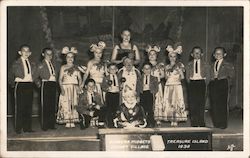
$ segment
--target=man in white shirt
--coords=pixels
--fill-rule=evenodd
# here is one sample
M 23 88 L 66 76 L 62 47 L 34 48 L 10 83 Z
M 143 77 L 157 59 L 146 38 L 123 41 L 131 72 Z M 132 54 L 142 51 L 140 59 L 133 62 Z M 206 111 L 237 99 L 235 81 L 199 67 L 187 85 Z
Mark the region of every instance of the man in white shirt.
M 42 130 L 47 131 L 45 130 L 51 129 L 55 129 L 55 123 L 56 119 L 55 117 L 56 103 L 57 83 L 56 84 L 57 72 L 55 66 L 52 61 L 53 55 L 52 49 L 48 48 L 44 48 L 42 54 L 44 58 L 42 62 L 38 67 L 38 74 L 42 82 L 41 89 L 41 122 Z
M 209 84 L 210 100 L 211 110 L 211 114 L 214 127 L 223 129 L 227 128 L 228 122 L 228 99 L 231 85 L 235 75 L 234 66 L 226 61 L 224 58 L 226 56 L 226 52 L 225 48 L 221 47 L 216 47 L 213 54 L 215 61 L 211 66 L 210 72 L 211 80 Z
M 20 58 L 15 61 L 12 65 L 9 75 L 9 82 L 15 89 L 14 88 L 15 104 L 15 130 L 17 134 L 21 134 L 22 130 L 24 131 L 22 132 L 34 132 L 32 129 L 32 114 L 33 92 L 33 82 L 36 81 L 37 77 L 37 70 L 35 63 L 32 62 L 29 58 L 31 54 L 30 47 L 27 45 L 23 45 L 20 47 L 20 51 L 18 51 Z
M 141 106 L 144 108 L 146 115 L 148 124 L 148 128 L 149 127 L 153 128 L 155 126 L 154 113 L 154 105 L 155 95 L 158 91 L 158 85 L 159 85 L 157 77 L 151 75 L 151 71 L 152 65 L 149 63 L 144 63 L 143 66 L 142 73 L 143 71 L 142 77 L 142 81 L 141 79 L 142 84 L 142 88 L 140 98 L 140 102 Z
M 193 60 L 189 62 L 186 68 L 186 78 L 188 82 L 189 109 L 190 113 L 191 122 L 191 126 L 196 127 L 204 127 L 205 125 L 204 115 L 205 109 L 205 105 L 206 97 L 205 99 L 206 93 L 206 88 L 209 81 L 210 76 L 209 75 L 210 71 L 209 70 L 209 66 L 206 62 L 202 60 L 203 53 L 202 48 L 201 48 L 197 46 L 192 49 L 191 55 L 193 58 Z

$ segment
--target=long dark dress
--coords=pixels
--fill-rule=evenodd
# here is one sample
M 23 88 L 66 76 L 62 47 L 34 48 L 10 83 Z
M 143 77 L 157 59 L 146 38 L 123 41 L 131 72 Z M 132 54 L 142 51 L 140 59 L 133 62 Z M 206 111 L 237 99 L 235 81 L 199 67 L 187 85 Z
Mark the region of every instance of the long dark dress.
M 133 50 L 134 45 L 131 43 L 131 49 L 123 49 L 121 46 L 121 44 L 118 45 L 117 54 L 117 60 L 122 60 L 123 57 L 127 57 L 135 60 L 135 50 Z M 123 67 L 123 63 L 118 64 L 117 66 L 119 69 Z

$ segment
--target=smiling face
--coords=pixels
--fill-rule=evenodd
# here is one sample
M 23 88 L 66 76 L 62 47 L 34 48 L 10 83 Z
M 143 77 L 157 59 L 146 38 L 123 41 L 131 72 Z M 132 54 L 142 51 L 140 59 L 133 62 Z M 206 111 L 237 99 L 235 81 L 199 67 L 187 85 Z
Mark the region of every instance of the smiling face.
M 177 54 L 175 53 L 169 53 L 169 56 L 168 54 L 170 62 L 176 62 L 177 56 Z
M 136 102 L 136 94 L 135 96 L 134 92 L 126 92 L 128 93 L 124 95 L 124 99 L 128 104 L 132 104 Z M 131 108 L 132 108 L 132 107 L 131 106 Z
M 193 58 L 197 60 L 200 59 L 201 59 L 202 55 L 201 50 L 197 48 L 193 50 L 192 54 L 191 54 Z
M 73 53 L 68 53 L 66 56 L 66 60 L 67 64 L 73 64 L 74 60 L 74 56 Z
M 20 53 L 21 56 L 25 59 L 27 59 L 31 54 L 30 48 L 26 46 L 24 47 L 22 47 Z
M 125 42 L 129 42 L 131 38 L 131 34 L 130 31 L 126 30 L 124 30 L 121 35 L 121 37 L 124 43 Z
M 148 53 L 148 57 L 150 61 L 156 61 L 157 57 L 157 53 L 155 51 L 151 51 Z
M 51 61 L 53 57 L 53 53 L 52 50 L 46 50 L 44 53 L 44 57 L 47 61 Z
M 102 56 L 103 53 L 101 49 L 96 49 L 96 51 L 94 53 L 94 58 L 95 58 L 99 60 L 103 57 Z
M 221 49 L 216 49 L 214 53 L 214 58 L 217 60 L 223 59 L 225 54 L 224 55 L 224 51 Z

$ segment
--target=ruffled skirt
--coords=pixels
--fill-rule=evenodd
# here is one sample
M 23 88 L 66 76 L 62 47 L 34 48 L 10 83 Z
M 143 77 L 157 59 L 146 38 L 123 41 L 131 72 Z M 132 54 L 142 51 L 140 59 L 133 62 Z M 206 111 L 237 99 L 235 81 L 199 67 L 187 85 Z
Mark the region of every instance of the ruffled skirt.
M 70 85 L 62 85 L 64 89 L 65 93 L 66 94 L 62 95 L 60 93 L 59 100 L 57 118 L 56 122 L 60 124 L 67 123 L 72 123 L 79 122 L 79 116 L 77 110 L 76 112 L 76 107 L 78 104 L 78 96 L 79 98 L 78 92 L 77 94 L 79 88 L 78 85 L 74 85 L 68 84 Z

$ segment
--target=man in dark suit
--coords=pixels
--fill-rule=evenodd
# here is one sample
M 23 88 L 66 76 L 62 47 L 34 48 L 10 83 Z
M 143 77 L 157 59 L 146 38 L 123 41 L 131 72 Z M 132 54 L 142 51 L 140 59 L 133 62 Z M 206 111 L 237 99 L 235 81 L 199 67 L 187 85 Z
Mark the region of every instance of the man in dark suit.
M 229 91 L 229 87 L 231 87 L 233 78 L 234 78 L 235 73 L 233 65 L 225 61 L 224 56 L 225 58 L 226 54 L 225 48 L 221 47 L 217 47 L 214 51 L 213 55 L 216 61 L 212 64 L 210 70 L 211 80 L 209 84 L 210 95 L 211 113 L 212 119 L 214 126 L 214 127 L 223 129 L 227 128 L 228 118 L 228 103 Z
M 105 117 L 104 104 L 102 104 L 101 97 L 101 95 L 96 92 L 94 92 L 95 88 L 95 82 L 93 79 L 89 79 L 85 81 L 86 87 L 86 91 L 83 92 L 79 97 L 79 105 L 76 107 L 78 112 L 82 117 L 82 122 L 80 122 L 80 125 L 81 129 L 84 129 L 89 127 L 91 118 L 99 116 L 99 123 L 104 123 L 105 119 Z
M 14 88 L 15 106 L 15 130 L 17 134 L 20 134 L 22 131 L 27 132 L 34 132 L 32 129 L 32 113 L 33 93 L 34 83 L 37 79 L 37 69 L 36 64 L 29 59 L 29 58 L 31 54 L 30 47 L 27 45 L 22 45 L 19 52 L 17 53 L 21 56 L 13 63 L 9 73 L 9 82 L 15 89 Z
M 192 49 L 191 55 L 193 59 L 193 60 L 189 62 L 186 68 L 186 77 L 188 84 L 188 94 L 189 106 L 191 122 L 191 126 L 196 127 L 204 127 L 205 125 L 204 117 L 206 96 L 206 88 L 210 78 L 210 74 L 209 65 L 202 59 L 203 53 L 202 48 L 201 48 L 197 46 Z
M 141 82 L 142 83 L 141 90 L 141 94 L 140 98 L 141 102 L 140 103 L 144 109 L 147 116 L 147 120 L 148 124 L 149 127 L 153 127 L 155 126 L 154 113 L 154 105 L 155 95 L 158 91 L 158 79 L 155 77 L 151 75 L 151 64 L 149 63 L 145 63 L 142 70 L 143 72 Z
M 42 54 L 44 58 L 42 62 L 38 67 L 38 74 L 41 80 L 41 122 L 42 130 L 47 131 L 45 130 L 51 129 L 55 129 L 55 123 L 56 117 L 55 119 L 56 102 L 57 82 L 56 84 L 57 75 L 58 77 L 57 72 L 58 72 L 52 60 L 53 58 L 53 54 L 52 49 L 48 48 L 44 48 Z M 40 81 L 38 85 L 40 88 Z

